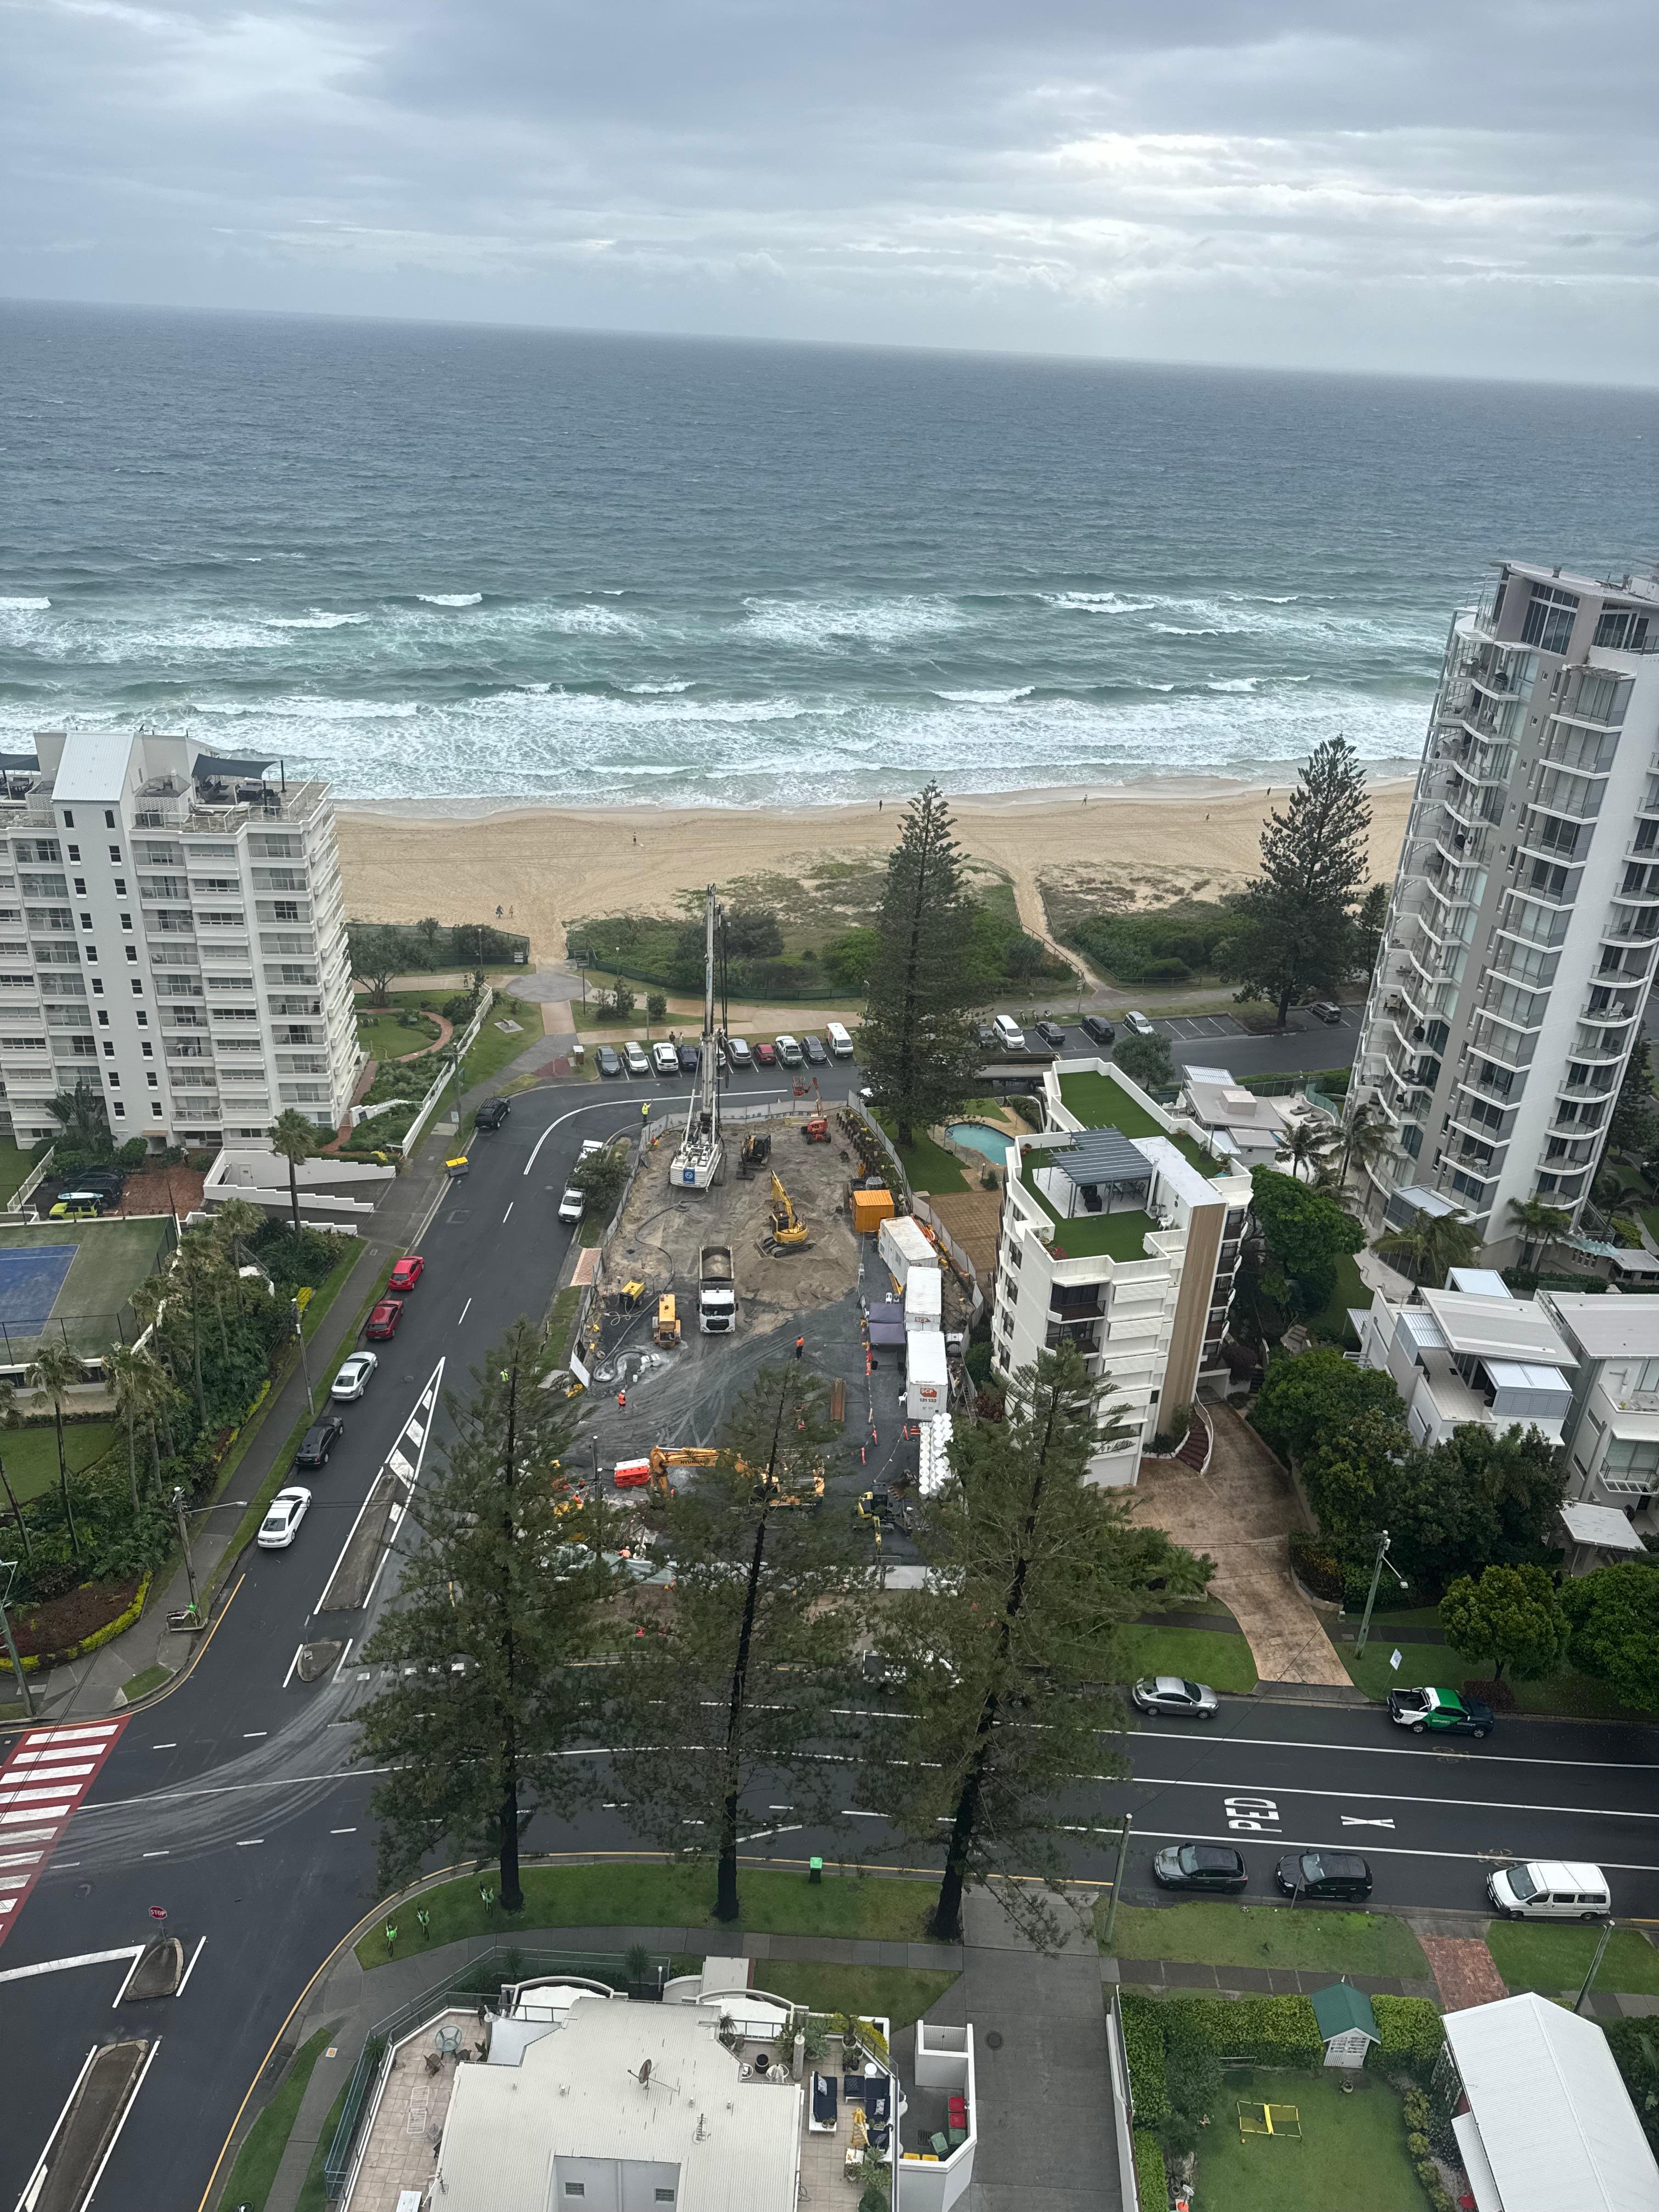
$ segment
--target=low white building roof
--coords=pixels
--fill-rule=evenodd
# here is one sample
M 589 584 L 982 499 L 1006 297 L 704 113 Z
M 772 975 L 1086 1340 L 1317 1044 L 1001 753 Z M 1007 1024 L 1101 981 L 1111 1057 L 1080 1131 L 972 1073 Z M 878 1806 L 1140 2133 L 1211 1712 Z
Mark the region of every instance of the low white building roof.
M 1449 1270 L 1445 1288 L 1455 1291 L 1511 1299 L 1513 1295 L 1499 1271 L 1470 1267 L 1454 1267 Z
M 799 2084 L 741 2078 L 738 2058 L 717 2040 L 719 2010 L 708 2007 L 632 2003 L 585 1997 L 572 2007 L 565 2023 L 524 2048 L 516 2063 L 469 2065 L 458 2069 L 437 2163 L 434 2200 L 447 2212 L 540 2212 L 565 2200 L 553 2186 L 562 2162 L 621 2161 L 673 2173 L 676 2212 L 790 2212 L 797 2199 L 802 2089 Z
M 1601 2027 L 1531 1992 L 1446 2015 L 1444 2027 L 1504 2212 L 1659 2212 L 1659 2171 Z
M 1540 1301 L 1571 1334 L 1589 1358 L 1602 1359 L 1626 1356 L 1659 1357 L 1659 1300 L 1595 1293 L 1552 1291 L 1540 1294 Z
M 1425 1289 L 1421 1294 L 1422 1303 L 1439 1324 L 1445 1344 L 1455 1353 L 1478 1358 L 1568 1367 L 1574 1364 L 1570 1350 L 1538 1302 Z
M 1560 1508 L 1560 1520 L 1572 1543 L 1642 1554 L 1647 1547 L 1623 1512 L 1608 1506 L 1583 1503 L 1566 1503 Z

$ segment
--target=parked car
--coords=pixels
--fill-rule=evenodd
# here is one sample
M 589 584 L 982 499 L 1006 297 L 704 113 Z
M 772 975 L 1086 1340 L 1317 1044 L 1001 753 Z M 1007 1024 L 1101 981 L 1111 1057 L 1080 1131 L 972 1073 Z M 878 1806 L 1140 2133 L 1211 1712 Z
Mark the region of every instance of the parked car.
M 1200 1892 L 1218 1893 L 1240 1891 L 1248 1886 L 1248 1875 L 1243 1855 L 1232 1846 L 1188 1842 L 1170 1846 L 1156 1853 L 1152 1863 L 1152 1875 L 1162 1887 Z
M 636 1042 L 629 1041 L 622 1048 L 623 1060 L 630 1077 L 645 1076 L 651 1073 L 650 1062 L 642 1047 Z
M 1132 1686 L 1131 1698 L 1141 1712 L 1212 1720 L 1218 1710 L 1218 1694 L 1208 1686 L 1171 1675 L 1143 1677 Z
M 681 1071 L 678 1054 L 675 1043 L 664 1040 L 657 1042 L 652 1048 L 652 1065 L 653 1072 L 659 1076 L 672 1078 Z
M 498 1097 L 487 1101 L 478 1108 L 475 1115 L 475 1128 L 481 1132 L 489 1133 L 497 1132 L 502 1127 L 511 1111 L 510 1101 Z
M 1594 1922 L 1607 1917 L 1612 1909 L 1607 1878 L 1600 1867 L 1584 1863 L 1529 1862 L 1494 1869 L 1487 1877 L 1486 1890 L 1494 1909 L 1504 1918 L 1571 1919 Z
M 110 1202 L 105 1193 L 77 1189 L 64 1194 L 50 1208 L 48 1219 L 69 1220 L 99 1218 L 107 1210 Z
M 367 1337 L 374 1340 L 386 1340 L 394 1336 L 400 1323 L 404 1309 L 402 1300 L 387 1297 L 374 1305 L 364 1330 Z
M 805 1033 L 800 1041 L 805 1061 L 815 1066 L 827 1066 L 830 1062 L 830 1054 L 823 1040 L 814 1033 Z
M 1124 1026 L 1137 1036 L 1150 1037 L 1156 1034 L 1153 1024 L 1143 1012 L 1132 1010 L 1125 1012 L 1122 1018 Z
M 1109 1047 L 1115 1041 L 1115 1026 L 1104 1018 L 1091 1014 L 1083 1018 L 1081 1026 L 1086 1036 L 1094 1042 Z
M 580 1147 L 577 1163 L 578 1167 L 606 1149 L 606 1140 L 596 1139 L 585 1139 Z
M 702 1058 L 701 1046 L 689 1041 L 680 1042 L 678 1050 L 678 1060 L 679 1072 L 695 1074 L 700 1068 Z
M 345 1431 L 344 1420 L 337 1413 L 330 1413 L 307 1429 L 296 1452 L 295 1465 L 309 1468 L 325 1466 L 332 1449 Z
M 1011 1017 L 1000 1014 L 994 1018 L 993 1026 L 998 1045 L 1004 1052 L 1022 1053 L 1026 1050 L 1026 1042 L 1023 1030 Z
M 299 1485 L 282 1488 L 273 1498 L 258 1532 L 257 1543 L 259 1548 L 275 1550 L 290 1547 L 311 1504 L 311 1491 Z
M 585 1194 L 580 1188 L 573 1184 L 564 1189 L 557 1208 L 557 1218 L 562 1223 L 573 1224 L 580 1221 L 585 1210 L 586 1201 Z
M 989 1054 L 998 1050 L 998 1041 L 996 1032 L 991 1023 L 985 1021 L 978 1021 L 974 1024 L 975 1036 L 980 1048 Z
M 350 1355 L 343 1363 L 331 1388 L 331 1398 L 343 1401 L 354 1401 L 362 1398 L 378 1365 L 377 1355 L 366 1351 L 359 1351 Z
M 757 1041 L 752 1048 L 753 1061 L 758 1066 L 769 1068 L 775 1065 L 777 1057 L 775 1048 L 772 1043 L 763 1041 Z
M 1065 1028 L 1047 1018 L 1037 1020 L 1034 1025 L 1036 1033 L 1043 1043 L 1052 1048 L 1058 1049 L 1064 1045 L 1067 1033 Z
M 725 1049 L 727 1066 L 732 1072 L 744 1072 L 752 1068 L 756 1059 L 746 1041 L 740 1037 L 727 1037 L 725 1041 Z
M 601 1078 L 611 1079 L 620 1077 L 623 1073 L 623 1062 L 617 1052 L 610 1045 L 601 1044 L 596 1048 L 594 1057 L 596 1068 Z
M 1431 1731 L 1484 1737 L 1491 1733 L 1495 1721 L 1490 1707 L 1445 1687 L 1415 1687 L 1391 1690 L 1388 1701 L 1390 1717 L 1396 1723 L 1419 1733 Z
M 1328 1001 L 1319 1001 L 1311 1003 L 1308 1010 L 1313 1017 L 1327 1025 L 1340 1025 L 1342 1019 L 1342 1010 L 1340 1005 Z
M 400 1259 L 392 1269 L 388 1284 L 389 1290 L 400 1294 L 413 1291 L 423 1274 L 425 1263 L 422 1255 L 412 1255 Z
M 779 1065 L 787 1068 L 799 1068 L 804 1064 L 800 1043 L 792 1036 L 784 1033 L 775 1039 L 775 1048 Z
M 1286 1853 L 1278 1863 L 1275 1877 L 1279 1890 L 1291 1898 L 1354 1901 L 1368 1899 L 1372 1890 L 1372 1876 L 1367 1862 L 1357 1854 L 1328 1850 Z
M 74 1178 L 76 1188 L 105 1193 L 112 1197 L 118 1195 L 127 1179 L 126 1171 L 112 1166 L 81 1169 Z

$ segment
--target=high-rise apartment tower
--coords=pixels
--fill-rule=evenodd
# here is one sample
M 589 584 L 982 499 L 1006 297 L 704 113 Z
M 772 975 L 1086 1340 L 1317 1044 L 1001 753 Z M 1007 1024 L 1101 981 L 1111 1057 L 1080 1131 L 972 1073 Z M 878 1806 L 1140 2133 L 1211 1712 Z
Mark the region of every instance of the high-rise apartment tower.
M 287 781 L 262 760 L 222 760 L 188 736 L 96 728 L 40 732 L 35 759 L 0 759 L 0 1078 L 16 1142 L 26 1146 L 58 1129 L 47 1103 L 84 1077 L 101 1089 L 112 1136 L 204 1147 L 259 1139 L 286 1107 L 331 1128 L 343 1118 L 359 1062 L 330 787 L 321 781 Z
M 1520 562 L 1504 562 L 1479 604 L 1459 611 L 1451 629 L 1356 1060 L 1356 1097 L 1375 1101 L 1389 1127 L 1386 1150 L 1368 1167 L 1370 1218 L 1401 1225 L 1415 1210 L 1465 1212 L 1481 1227 L 1490 1258 L 1508 1261 L 1520 1246 L 1510 1202 L 1541 1200 L 1578 1218 L 1602 1150 L 1610 1109 L 1641 1024 L 1659 933 L 1659 583 L 1631 576 L 1616 585 Z

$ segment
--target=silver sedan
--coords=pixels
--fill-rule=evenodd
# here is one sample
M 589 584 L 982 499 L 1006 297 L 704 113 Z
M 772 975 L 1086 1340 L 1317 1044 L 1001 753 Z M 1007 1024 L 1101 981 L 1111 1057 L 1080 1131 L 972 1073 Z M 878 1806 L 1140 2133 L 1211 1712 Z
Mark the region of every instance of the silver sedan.
M 1218 1696 L 1212 1687 L 1180 1677 L 1161 1675 L 1143 1677 L 1133 1685 L 1131 1692 L 1132 1700 L 1141 1712 L 1212 1720 L 1218 1710 Z

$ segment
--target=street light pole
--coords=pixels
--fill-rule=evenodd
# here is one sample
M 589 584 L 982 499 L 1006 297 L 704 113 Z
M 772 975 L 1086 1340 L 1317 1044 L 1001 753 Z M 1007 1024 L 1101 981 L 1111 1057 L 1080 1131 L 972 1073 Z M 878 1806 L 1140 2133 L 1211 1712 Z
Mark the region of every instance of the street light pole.
M 1115 1918 L 1122 1887 L 1133 1815 L 1126 1812 L 1121 1817 L 1119 1844 L 1106 1929 L 1101 1940 L 1101 1948 L 1104 1952 L 1110 1953 L 1115 1929 Z
M 1573 2009 L 1574 2014 L 1582 2014 L 1601 1965 L 1613 1931 L 1613 1923 L 1610 1917 L 1601 1928 L 1598 1943 L 1588 1972 L 1574 2001 Z
M 175 1512 L 190 1594 L 191 1613 L 198 1611 L 198 1590 L 191 1552 L 185 1508 L 185 1493 L 182 1486 L 175 1486 L 170 1499 Z
M 1360 1627 L 1355 1642 L 1355 1658 L 1360 1656 L 1365 1650 L 1375 1603 L 1385 1564 L 1403 1590 L 1410 1588 L 1407 1579 L 1401 1576 L 1388 1559 L 1390 1540 L 1389 1534 L 1385 1528 L 1379 1534 L 1374 1570 Z
M 25 1719 L 31 1722 L 35 1716 L 26 1673 L 16 1648 L 9 1620 L 7 1603 L 17 1563 L 0 1560 L 0 1571 L 4 1577 L 4 1586 L 0 1590 L 0 1632 L 17 1682 Z
M 298 1343 L 307 1401 L 308 1413 L 314 1418 L 315 1410 L 313 1392 L 303 1333 L 303 1312 L 297 1296 L 292 1302 L 292 1310 L 295 1336 Z

